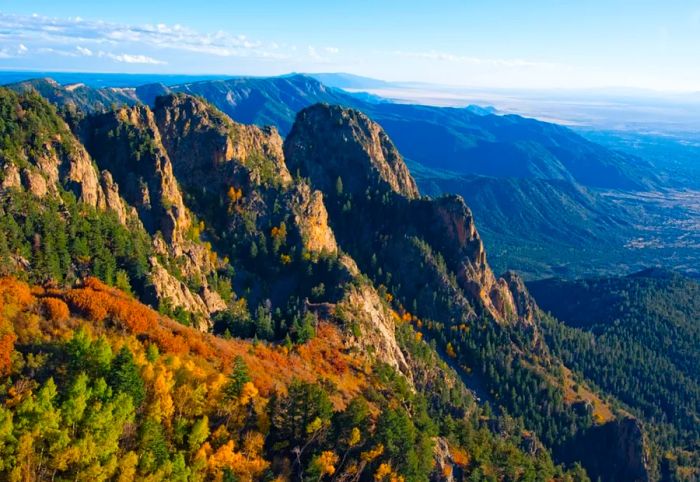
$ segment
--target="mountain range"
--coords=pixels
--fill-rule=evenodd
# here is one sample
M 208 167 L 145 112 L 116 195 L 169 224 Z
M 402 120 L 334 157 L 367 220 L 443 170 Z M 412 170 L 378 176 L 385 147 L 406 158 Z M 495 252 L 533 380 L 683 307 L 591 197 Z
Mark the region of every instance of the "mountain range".
M 456 192 L 478 190 L 482 205 L 499 206 L 488 225 L 495 240 L 521 229 L 538 232 L 530 240 L 607 246 L 625 221 L 609 215 L 596 194 L 575 178 L 577 154 L 607 152 L 567 131 L 523 120 L 524 130 L 508 131 L 519 119 L 409 106 L 407 118 L 435 126 L 473 119 L 478 137 L 505 144 L 526 132 L 561 159 L 552 171 L 499 177 L 449 171 L 412 158 L 409 164 L 375 113 L 315 100 L 324 96 L 348 97 L 305 76 L 104 90 L 36 81 L 0 90 L 0 349 L 1 475 L 11 480 L 72 479 L 86 477 L 156 480 L 352 479 L 357 480 L 693 480 L 697 458 L 692 421 L 696 419 L 696 366 L 682 357 L 698 340 L 691 322 L 699 294 L 691 281 L 673 274 L 670 285 L 655 273 L 590 282 L 595 297 L 577 287 L 531 284 L 534 296 L 518 274 L 493 269 L 474 213 Z M 640 311 L 629 313 L 636 348 L 625 361 L 616 355 L 619 320 L 632 289 Z M 287 130 L 246 124 L 228 115 L 226 108 L 255 117 L 281 118 L 299 106 Z M 590 161 L 614 183 L 633 176 L 628 164 L 613 156 Z M 634 378 L 636 363 L 652 378 L 681 380 L 641 394 Z M 405 106 L 373 103 L 398 129 Z M 585 324 L 558 306 L 597 306 Z M 534 135 L 541 130 L 577 146 L 561 149 Z M 680 301 L 690 312 L 659 318 Z M 679 344 L 678 356 L 664 355 L 668 342 Z M 587 229 L 591 224 L 608 227 L 612 235 Z M 569 224 L 546 222 L 554 214 Z M 655 371 L 644 360 L 660 359 Z M 528 210 L 512 208 L 528 200 Z M 505 240 L 516 247 L 520 235 Z
M 353 94 L 328 86 L 309 76 L 297 74 L 282 77 L 217 79 L 170 85 L 150 84 L 127 88 L 96 88 L 76 84 L 63 86 L 46 79 L 37 79 L 10 85 L 15 90 L 35 89 L 58 106 L 70 105 L 87 112 L 103 109 L 112 104 L 134 105 L 139 102 L 152 106 L 156 96 L 173 92 L 181 92 L 205 98 L 235 120 L 247 124 L 274 125 L 283 137 L 289 132 L 297 111 L 318 102 L 360 109 L 385 128 L 403 154 L 423 192 L 430 194 L 457 192 L 475 209 L 475 214 L 483 226 L 487 244 L 496 252 L 499 266 L 518 270 L 530 278 L 556 274 L 572 276 L 591 270 L 603 272 L 613 264 L 617 269 L 634 270 L 661 259 L 655 250 L 629 250 L 629 241 L 645 235 L 644 223 L 652 222 L 646 213 L 633 212 L 599 193 L 610 190 L 646 191 L 664 188 L 663 172 L 642 159 L 600 146 L 563 127 L 513 115 L 494 115 L 467 108 L 448 108 L 395 104 L 376 97 Z M 515 240 L 520 249 L 491 234 L 500 232 L 498 226 L 530 226 L 541 224 L 543 214 L 549 218 L 549 225 L 558 227 L 556 232 L 548 234 L 538 229 L 511 230 L 507 237 Z M 575 254 L 582 244 L 590 253 L 590 260 L 583 263 Z M 541 247 L 554 254 L 553 258 L 541 256 Z M 581 232 L 596 233 L 594 237 L 581 237 Z M 491 222 L 493 213 L 499 213 L 497 221 Z M 606 244 L 597 241 L 600 236 L 607 238 Z M 443 179 L 449 180 L 449 189 L 445 189 Z M 471 182 L 475 179 L 491 179 L 485 182 Z

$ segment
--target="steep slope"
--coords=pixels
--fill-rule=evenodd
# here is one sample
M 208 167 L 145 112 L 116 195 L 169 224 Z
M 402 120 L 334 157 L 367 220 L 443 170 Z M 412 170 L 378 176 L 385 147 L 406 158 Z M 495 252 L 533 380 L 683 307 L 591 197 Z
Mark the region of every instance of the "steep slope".
M 293 180 L 285 164 L 281 138 L 274 130 L 236 124 L 209 105 L 192 97 L 179 94 L 159 98 L 156 103 L 155 118 L 164 144 L 172 157 L 175 175 L 179 178 L 193 210 L 206 226 L 204 233 L 220 253 L 237 262 L 234 289 L 245 286 L 248 301 L 254 305 L 272 303 L 270 309 L 283 310 L 285 318 L 294 319 L 307 310 L 326 316 L 333 306 L 354 310 L 357 321 L 362 320 L 365 336 L 355 340 L 362 346 L 377 343 L 377 357 L 408 373 L 408 367 L 394 337 L 394 323 L 385 305 L 372 287 L 362 283 L 356 288 L 348 284 L 360 275 L 353 260 L 339 252 L 333 231 L 328 227 L 326 210 L 321 192 L 311 190 L 306 183 Z M 245 336 L 253 336 L 246 328 L 230 326 L 230 322 L 220 327 Z M 299 336 L 300 329 L 292 325 L 292 335 Z M 281 326 L 278 333 L 283 337 L 287 331 Z
M 659 181 L 651 165 L 638 158 L 609 149 L 587 140 L 565 127 L 512 115 L 500 116 L 473 112 L 472 108 L 449 108 L 380 102 L 327 86 L 309 76 L 295 74 L 286 76 L 262 78 L 241 77 L 232 79 L 204 81 L 168 86 L 154 84 L 132 89 L 98 89 L 82 86 L 69 90 L 43 78 L 9 86 L 16 89 L 34 88 L 45 92 L 60 106 L 70 102 L 92 112 L 94 101 L 107 106 L 106 101 L 129 105 L 139 101 L 150 104 L 156 96 L 173 91 L 202 96 L 236 121 L 247 124 L 274 125 L 284 136 L 289 132 L 297 111 L 316 103 L 323 102 L 359 109 L 383 126 L 406 157 L 427 167 L 441 169 L 463 174 L 544 179 L 566 179 L 591 187 L 625 189 L 645 189 Z
M 300 112 L 293 129 L 285 143 L 285 152 L 291 168 L 310 178 L 312 185 L 322 190 L 329 199 L 333 226 L 342 240 L 342 244 L 358 261 L 363 269 L 370 269 L 370 254 L 377 254 L 380 264 L 391 272 L 401 269 L 401 263 L 382 255 L 409 239 L 413 239 L 411 251 L 417 254 L 422 250 L 421 241 L 431 242 L 422 256 L 436 248 L 441 250 L 449 270 L 457 274 L 458 286 L 477 298 L 477 308 L 502 321 L 515 316 L 513 298 L 501 280 L 496 280 L 486 262 L 482 243 L 477 233 L 469 210 L 460 198 L 448 197 L 433 201 L 419 199 L 415 184 L 398 152 L 379 125 L 357 111 L 319 104 Z M 434 260 L 432 268 L 437 275 L 440 269 Z M 465 302 L 474 305 L 474 299 Z
M 2 152 L 4 219 L 14 224 L 12 236 L 5 235 L 3 248 L 14 266 L 5 272 L 25 269 L 30 279 L 59 282 L 88 274 L 97 274 L 110 283 L 118 281 L 122 287 L 133 287 L 144 300 L 157 305 L 168 304 L 197 316 L 193 321 L 204 327 L 209 313 L 226 307 L 222 301 L 204 285 L 202 295 L 195 293 L 173 273 L 180 273 L 179 261 L 189 254 L 189 274 L 196 273 L 201 278 L 208 256 L 203 247 L 187 241 L 184 234 L 189 220 L 176 184 L 167 163 L 156 157 L 151 144 L 139 144 L 132 131 L 119 133 L 117 129 L 97 142 L 103 151 L 91 153 L 101 155 L 101 169 L 96 168 L 95 160 L 48 103 L 33 92 L 21 95 L 3 89 L 2 124 L 6 130 Z M 113 127 L 131 115 L 135 124 L 138 112 L 124 109 L 110 116 L 106 113 L 102 120 L 111 119 Z M 130 163 L 145 153 L 136 147 L 145 148 L 152 155 L 149 166 L 145 158 L 137 167 Z M 118 184 L 128 187 L 123 192 L 118 189 Z M 114 157 L 102 158 L 105 151 Z
M 0 93 L 0 114 L 2 121 L 0 128 L 0 136 L 2 140 L 2 189 L 23 188 L 39 197 L 58 193 L 59 187 L 73 192 L 79 200 L 93 207 L 115 211 L 123 223 L 126 219 L 128 209 L 120 199 L 118 190 L 108 172 L 98 173 L 94 168 L 86 151 L 74 137 L 64 122 L 42 98 L 32 93 L 22 96 L 1 88 Z
M 86 118 L 79 127 L 81 137 L 86 147 L 101 168 L 109 171 L 120 185 L 125 186 L 124 197 L 137 211 L 140 219 L 146 229 L 154 238 L 156 253 L 173 259 L 185 280 L 176 279 L 166 271 L 157 257 L 152 257 L 150 261 L 154 273 L 153 282 L 159 301 L 171 297 L 170 302 L 206 319 L 210 314 L 225 308 L 225 303 L 209 285 L 208 277 L 217 267 L 217 256 L 191 234 L 194 226 L 193 218 L 185 205 L 171 162 L 163 145 L 151 110 L 144 106 L 121 107 L 114 111 Z M 200 288 L 191 290 L 186 283 Z
M 700 361 L 697 348 L 700 343 L 700 283 L 674 273 L 655 269 L 620 278 L 599 278 L 574 281 L 544 280 L 527 284 L 543 308 L 562 321 L 548 320 L 545 332 L 551 348 L 584 377 L 616 397 L 653 428 L 649 430 L 656 448 L 652 451 L 655 464 L 660 465 L 665 478 L 680 476 L 686 468 L 700 461 L 700 454 L 696 445 L 700 415 Z
M 487 263 L 482 242 L 475 228 L 471 213 L 460 197 L 447 196 L 433 200 L 420 198 L 410 189 L 394 182 L 396 173 L 406 168 L 399 156 L 392 171 L 385 171 L 381 136 L 369 135 L 379 127 L 361 113 L 335 106 L 317 105 L 301 111 L 284 145 L 289 168 L 309 177 L 312 185 L 323 190 L 327 201 L 331 224 L 341 247 L 353 256 L 360 268 L 371 276 L 375 283 L 385 285 L 399 306 L 411 308 L 404 316 L 431 338 L 461 373 L 463 381 L 508 413 L 524 418 L 526 428 L 532 429 L 562 458 L 566 457 L 565 444 L 577 445 L 588 428 L 612 422 L 613 413 L 588 387 L 572 391 L 569 372 L 549 352 L 539 328 L 539 312 L 521 280 L 511 272 L 505 278 L 496 278 Z M 615 460 L 615 464 L 642 466 L 642 474 L 633 480 L 644 480 L 646 468 L 643 451 L 638 451 L 631 461 Z M 631 446 L 644 443 L 639 437 L 635 440 L 620 441 L 622 455 Z M 591 467 L 607 463 L 594 457 L 583 461 Z M 614 480 L 615 474 L 609 472 L 601 474 L 604 480 Z M 542 403 L 547 405 L 547 417 L 541 414 Z
M 500 269 L 513 268 L 535 279 L 556 274 L 563 276 L 636 269 L 659 257 L 658 252 L 625 249 L 630 240 L 647 236 L 648 232 L 627 230 L 640 216 L 633 216 L 619 203 L 606 202 L 593 192 L 599 188 L 646 189 L 659 184 L 657 177 L 669 178 L 667 174 L 657 173 L 644 161 L 595 145 L 565 128 L 515 116 L 485 115 L 470 108 L 454 109 L 413 105 L 398 105 L 378 99 L 368 99 L 326 86 L 315 79 L 300 74 L 270 78 L 245 78 L 187 83 L 168 87 L 162 84 L 152 84 L 136 87 L 130 95 L 149 105 L 154 105 L 156 96 L 176 91 L 188 92 L 204 97 L 236 120 L 259 125 L 275 125 L 283 136 L 289 133 L 296 111 L 317 102 L 327 102 L 359 109 L 383 126 L 406 157 L 413 174 L 425 193 L 454 192 L 463 196 L 476 210 L 477 219 L 484 220 L 483 235 Z M 50 90 L 62 90 L 51 98 L 60 106 L 69 101 L 91 111 L 90 102 L 101 95 L 113 96 L 112 90 L 83 88 L 71 91 L 54 85 Z M 606 242 L 590 243 L 585 247 L 587 263 L 577 262 L 578 242 L 586 232 L 600 235 L 611 234 Z M 496 213 L 505 220 L 497 232 L 480 212 Z M 543 224 L 539 213 L 553 215 L 562 222 Z M 489 182 L 468 182 L 462 187 L 456 180 L 489 177 Z M 505 225 L 528 227 L 502 234 Z M 442 178 L 450 180 L 448 192 L 439 186 Z M 558 216 L 563 212 L 573 214 L 573 218 Z M 133 99 L 123 98 L 127 105 L 133 104 Z M 593 188 L 587 195 L 581 195 L 582 190 Z M 48 81 L 36 80 L 38 86 Z
M 426 410 L 426 396 L 413 392 L 385 365 L 366 370 L 367 358 L 346 348 L 338 329 L 328 324 L 319 325 L 319 337 L 296 349 L 218 338 L 182 326 L 156 313 L 121 292 L 90 278 L 72 289 L 47 289 L 0 277 L 0 418 L 3 422 L 0 437 L 0 477 L 7 480 L 221 480 L 298 479 L 332 480 L 332 476 L 361 480 L 451 480 L 488 473 L 500 478 L 513 473 L 532 474 L 544 479 L 566 482 L 589 481 L 580 468 L 569 472 L 554 466 L 544 451 L 526 452 L 528 440 L 513 430 L 491 433 L 467 393 L 454 388 L 454 374 L 436 364 L 426 343 L 410 342 L 421 359 L 420 364 L 434 374 L 431 400 L 466 416 L 451 422 L 452 429 L 446 437 L 439 437 L 433 453 L 434 415 Z

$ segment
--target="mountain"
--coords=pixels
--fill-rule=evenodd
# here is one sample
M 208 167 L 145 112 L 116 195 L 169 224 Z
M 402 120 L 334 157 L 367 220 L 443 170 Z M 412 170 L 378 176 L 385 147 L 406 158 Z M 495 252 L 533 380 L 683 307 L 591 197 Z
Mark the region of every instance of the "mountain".
M 377 89 L 389 86 L 396 85 L 394 83 L 372 78 L 346 73 L 311 73 L 303 74 L 315 79 L 326 86 L 342 89 Z
M 301 110 L 284 141 L 275 129 L 237 123 L 202 98 L 176 92 L 155 99 L 154 105 L 121 105 L 80 115 L 64 110 L 68 124 L 40 94 L 0 89 L 0 275 L 0 363 L 1 477 L 18 480 L 99 477 L 131 480 L 305 478 L 355 477 L 359 480 L 461 480 L 478 477 L 587 480 L 586 469 L 607 479 L 647 480 L 646 437 L 638 422 L 585 382 L 579 382 L 546 343 L 541 312 L 519 276 L 494 274 L 470 210 L 459 196 L 423 197 L 396 146 L 381 126 L 359 111 L 321 103 Z M 612 450 L 580 456 L 592 433 L 603 433 Z
M 545 335 L 552 350 L 585 380 L 612 394 L 650 427 L 648 431 L 658 454 L 663 454 L 658 467 L 664 480 L 691 480 L 699 476 L 698 431 L 700 416 L 700 361 L 697 348 L 700 343 L 700 284 L 696 281 L 662 269 L 649 269 L 625 277 L 588 279 L 576 281 L 546 280 L 528 283 L 529 288 L 542 308 L 562 322 L 550 318 L 545 324 Z
M 571 390 L 570 373 L 549 352 L 539 327 L 540 312 L 521 280 L 513 272 L 497 278 L 487 263 L 482 241 L 475 227 L 471 212 L 459 196 L 445 196 L 434 200 L 418 197 L 414 185 L 405 180 L 403 163 L 395 149 L 377 125 L 361 113 L 335 106 L 317 105 L 301 111 L 285 143 L 285 155 L 290 168 L 309 178 L 312 186 L 322 191 L 327 202 L 330 223 L 340 243 L 374 282 L 384 287 L 419 320 L 417 324 L 445 356 L 464 371 L 462 380 L 481 397 L 499 404 L 514 416 L 522 418 L 558 456 L 564 458 L 583 444 L 585 435 L 600 425 L 615 440 L 627 433 L 626 423 L 617 424 L 607 404 L 590 390 Z M 598 472 L 603 479 L 621 477 L 630 480 L 644 480 L 647 473 L 643 442 L 631 434 L 623 451 L 608 451 L 596 460 L 586 459 L 587 465 L 594 469 L 599 466 L 620 467 L 621 473 Z M 515 392 L 497 374 L 507 373 L 519 388 Z M 541 403 L 547 404 L 549 416 L 542 416 Z
M 562 127 L 516 116 L 493 115 L 483 110 L 393 104 L 383 99 L 350 93 L 326 85 L 309 76 L 296 74 L 282 77 L 209 80 L 167 86 L 161 83 L 148 84 L 129 89 L 97 89 L 84 86 L 71 91 L 45 79 L 9 86 L 18 91 L 34 86 L 58 105 L 70 105 L 88 113 L 102 110 L 107 105 L 134 105 L 138 102 L 153 106 L 157 96 L 175 92 L 183 92 L 206 98 L 234 120 L 248 124 L 275 125 L 283 137 L 289 133 L 297 111 L 319 101 L 360 109 L 383 126 L 405 156 L 415 178 L 428 194 L 458 192 L 475 208 L 477 217 L 482 220 L 485 239 L 500 269 L 516 269 L 530 278 L 635 269 L 658 260 L 659 254 L 651 250 L 628 250 L 629 241 L 649 235 L 642 225 L 651 221 L 646 213 L 633 214 L 619 202 L 611 202 L 596 192 L 602 189 L 651 189 L 659 182 L 657 172 L 641 160 L 603 148 Z M 585 240 L 588 262 L 580 263 L 580 240 Z M 519 226 L 504 233 L 503 226 Z M 545 216 L 558 222 L 544 223 Z M 600 237 L 608 242 L 591 242 Z
M 139 100 L 134 88 L 119 89 L 115 88 L 104 88 L 98 89 L 90 87 L 82 83 L 77 83 L 62 85 L 50 78 L 40 78 L 23 81 L 6 86 L 18 92 L 27 92 L 33 90 L 37 92 L 52 103 L 59 106 L 72 106 L 82 111 L 91 112 L 105 109 L 114 104 L 136 104 Z
M 556 275 L 574 277 L 580 273 L 587 274 L 601 265 L 610 269 L 628 255 L 624 248 L 626 241 L 634 236 L 635 228 L 631 223 L 632 215 L 624 208 L 613 204 L 595 191 L 573 183 L 561 180 L 499 178 L 471 175 L 449 175 L 441 172 L 425 170 L 419 174 L 418 181 L 421 191 L 434 196 L 450 193 L 461 195 L 471 208 L 485 243 L 500 270 L 515 269 L 528 278 L 539 278 Z
M 506 177 L 571 180 L 586 186 L 603 188 L 636 189 L 648 187 L 657 180 L 652 167 L 640 159 L 607 149 L 587 140 L 565 127 L 512 115 L 505 116 L 476 114 L 470 108 L 449 108 L 367 101 L 336 88 L 328 87 L 312 77 L 296 74 L 287 76 L 263 78 L 245 77 L 224 80 L 201 81 L 168 86 L 170 90 L 203 97 L 238 122 L 261 125 L 274 125 L 284 136 L 289 132 L 297 111 L 316 103 L 336 104 L 360 110 L 382 125 L 406 157 L 428 168 L 445 170 L 456 173 Z M 80 91 L 82 97 L 93 97 L 98 94 Z M 123 98 L 124 103 L 132 103 L 136 100 Z M 56 95 L 59 104 L 66 102 Z M 101 89 L 93 89 L 108 95 Z

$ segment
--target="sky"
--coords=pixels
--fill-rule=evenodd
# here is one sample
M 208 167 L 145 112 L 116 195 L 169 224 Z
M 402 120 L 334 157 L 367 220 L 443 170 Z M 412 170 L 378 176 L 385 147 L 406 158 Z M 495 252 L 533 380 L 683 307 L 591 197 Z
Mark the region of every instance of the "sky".
M 210 0 L 120 0 L 115 2 L 75 0 L 0 0 L 0 70 L 251 75 L 277 75 L 292 72 L 345 72 L 392 81 L 412 81 L 473 87 L 543 89 L 622 87 L 666 91 L 700 91 L 700 1 L 677 0 L 428 0 Z

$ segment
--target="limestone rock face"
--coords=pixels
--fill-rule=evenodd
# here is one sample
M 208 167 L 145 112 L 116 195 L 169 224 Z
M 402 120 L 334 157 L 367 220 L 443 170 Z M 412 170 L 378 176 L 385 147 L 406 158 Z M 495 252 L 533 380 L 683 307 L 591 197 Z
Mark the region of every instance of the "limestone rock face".
M 226 164 L 239 164 L 248 168 L 252 182 L 257 184 L 274 179 L 283 185 L 288 185 L 292 179 L 285 163 L 282 147 L 282 139 L 274 128 L 261 128 L 236 123 L 209 105 L 193 97 L 182 95 L 170 95 L 156 99 L 155 117 L 166 147 L 175 165 L 176 174 L 180 177 L 185 176 L 195 179 L 199 182 L 231 183 L 231 178 L 235 171 L 231 165 L 226 169 Z
M 100 168 L 104 169 L 102 181 L 104 191 L 103 202 L 117 212 L 120 218 L 128 216 L 126 206 L 118 202 L 115 189 L 115 180 L 122 187 L 123 195 L 134 208 L 140 221 L 153 237 L 156 253 L 175 258 L 182 275 L 202 287 L 202 293 L 194 293 L 183 283 L 174 278 L 160 265 L 153 265 L 152 282 L 156 289 L 158 299 L 169 299 L 173 305 L 208 318 L 209 314 L 226 308 L 225 304 L 218 294 L 209 288 L 207 277 L 216 267 L 216 259 L 205 245 L 190 236 L 192 225 L 192 216 L 184 201 L 183 194 L 169 154 L 165 147 L 153 112 L 146 106 L 121 107 L 115 111 L 88 118 L 81 126 L 81 135 Z
M 168 272 L 154 256 L 149 261 L 151 265 L 151 274 L 150 279 L 154 289 L 157 300 L 168 301 L 174 306 L 183 308 L 190 312 L 200 316 L 201 319 L 207 319 L 209 312 L 208 307 L 200 297 L 192 293 L 186 285 Z M 208 329 L 205 322 L 199 329 L 204 330 Z
M 370 286 L 351 287 L 345 297 L 336 308 L 336 314 L 340 315 L 341 319 L 346 319 L 358 324 L 362 329 L 362 335 L 356 338 L 355 342 L 362 351 L 369 354 L 399 370 L 410 379 L 410 368 L 395 338 L 395 322 L 390 311 L 375 289 Z
M 100 183 L 104 196 L 103 200 L 99 204 L 100 206 L 115 212 L 119 220 L 124 225 L 129 217 L 136 217 L 136 211 L 126 204 L 126 203 L 120 195 L 118 187 L 109 171 L 101 171 Z
M 11 163 L 5 163 L 3 167 L 2 180 L 0 186 L 3 190 L 13 188 L 21 188 L 21 183 L 20 170 L 15 164 Z
M 151 110 L 146 106 L 122 107 L 118 110 L 89 118 L 81 127 L 81 134 L 89 151 L 101 169 L 108 170 L 121 188 L 122 194 L 128 203 L 135 207 L 145 228 L 154 235 L 159 230 L 176 251 L 184 240 L 191 221 L 173 172 L 172 164 L 164 148 Z
M 416 185 L 400 155 L 380 126 L 361 113 L 350 109 L 319 104 L 301 111 L 285 143 L 286 160 L 293 172 L 298 171 L 310 179 L 313 187 L 323 192 L 331 216 L 330 223 L 341 246 L 359 262 L 375 256 L 403 287 L 407 298 L 420 298 L 421 284 L 439 283 L 444 286 L 445 294 L 460 306 L 459 311 L 473 316 L 485 312 L 498 322 L 517 322 L 520 314 L 508 281 L 496 278 L 487 262 L 483 243 L 476 229 L 472 214 L 460 196 L 447 196 L 433 200 L 420 198 Z M 409 268 L 420 259 L 427 267 L 420 271 Z M 369 265 L 360 263 L 360 269 L 367 272 Z M 452 286 L 451 274 L 455 276 L 456 286 Z M 353 227 L 345 231 L 345 224 Z
M 313 185 L 324 192 L 335 189 L 338 177 L 342 180 L 343 190 L 357 194 L 364 193 L 367 188 L 386 183 L 392 191 L 410 199 L 417 198 L 419 194 L 416 184 L 398 151 L 381 127 L 359 111 L 321 104 L 317 104 L 300 112 L 285 145 L 285 150 L 294 154 L 286 159 L 292 170 L 300 169 L 310 177 Z
M 319 191 L 312 191 L 307 184 L 300 184 L 298 189 L 295 194 L 295 198 L 292 204 L 295 223 L 301 232 L 305 250 L 314 253 L 336 253 L 338 249 L 333 231 L 330 228 L 328 224 L 328 215 L 323 200 L 323 194 Z

